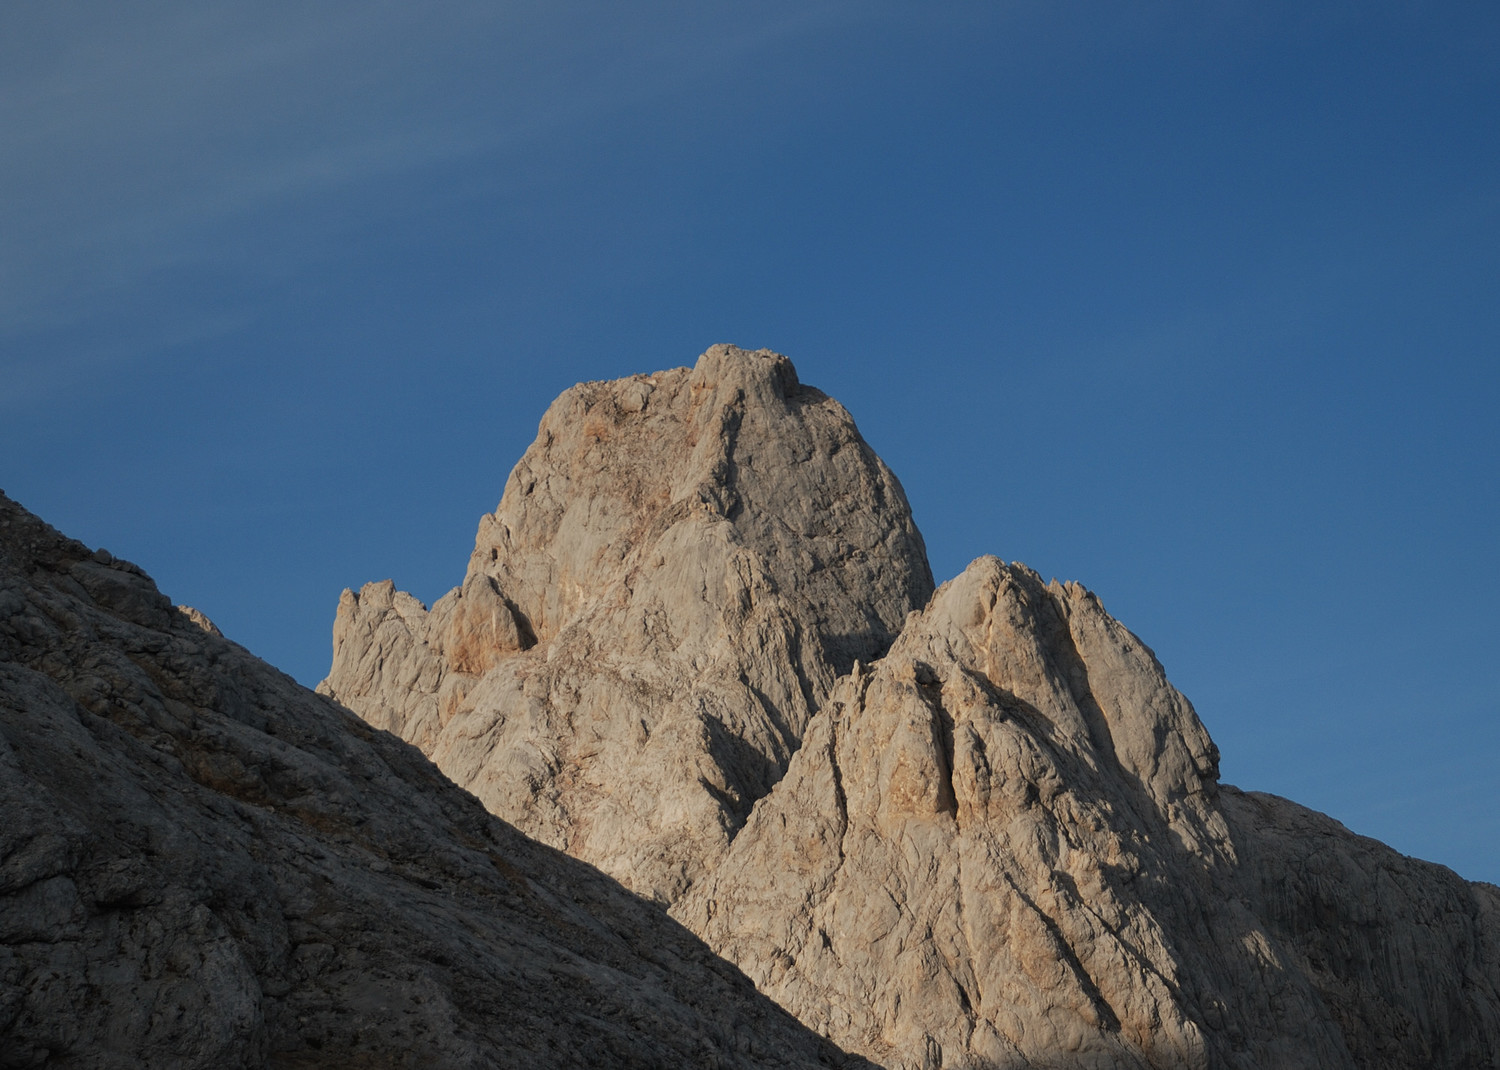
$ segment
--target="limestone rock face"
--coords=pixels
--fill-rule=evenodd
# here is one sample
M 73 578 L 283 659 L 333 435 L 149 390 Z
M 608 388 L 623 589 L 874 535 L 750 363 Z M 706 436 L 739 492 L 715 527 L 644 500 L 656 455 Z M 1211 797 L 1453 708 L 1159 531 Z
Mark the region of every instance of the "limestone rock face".
M 420 747 L 495 812 L 655 898 L 809 1027 L 889 1068 L 1293 1070 L 1300 1068 L 1481 1069 L 1500 1065 L 1500 890 L 1398 855 L 1290 802 L 1219 786 L 1216 749 L 1189 702 L 1171 686 L 1153 654 L 1078 584 L 1047 583 L 1027 568 L 983 557 L 935 594 L 902 491 L 835 402 L 800 384 L 785 357 L 715 346 L 693 368 L 574 388 L 552 405 L 494 514 L 483 519 L 464 583 L 428 609 L 387 581 L 342 596 L 326 693 Z
M 1170 686 L 1153 654 L 1078 585 L 1045 584 L 1030 570 L 983 557 L 939 591 L 882 660 L 841 680 L 809 727 L 784 779 L 759 803 L 722 862 L 672 908 L 677 916 L 809 1026 L 888 1067 L 1246 1068 L 1479 1067 L 1500 1063 L 1500 891 L 1406 858 L 1280 800 L 1218 788 L 1216 751 L 1188 701 Z
M 388 582 L 345 593 L 338 608 L 332 669 L 320 690 L 421 748 L 453 779 L 523 831 L 595 864 L 641 893 L 671 902 L 721 856 L 753 805 L 783 774 L 810 717 L 854 661 L 878 658 L 933 589 L 924 549 L 901 488 L 836 401 L 800 382 L 786 357 L 716 345 L 690 368 L 576 386 L 546 412 L 535 441 L 511 474 L 497 511 L 482 519 L 464 583 L 428 610 Z
M 838 1065 L 844 1058 L 762 996 L 683 928 L 587 866 L 521 836 L 447 781 L 415 750 L 298 685 L 167 601 L 136 567 L 62 537 L 0 494 L 0 950 L 0 1067 L 182 1068 L 690 1066 L 799 1067 Z M 474 611 L 468 628 L 512 635 Z M 403 605 L 392 595 L 385 610 L 398 620 Z
M 1354 835 L 1331 818 L 1278 797 L 1224 788 L 1220 803 L 1242 857 L 1235 889 L 1278 938 L 1284 959 L 1311 979 L 1343 1035 L 1354 1066 L 1380 1068 L 1483 1067 L 1500 1065 L 1500 887 L 1466 881 L 1444 867 L 1402 856 L 1376 840 Z

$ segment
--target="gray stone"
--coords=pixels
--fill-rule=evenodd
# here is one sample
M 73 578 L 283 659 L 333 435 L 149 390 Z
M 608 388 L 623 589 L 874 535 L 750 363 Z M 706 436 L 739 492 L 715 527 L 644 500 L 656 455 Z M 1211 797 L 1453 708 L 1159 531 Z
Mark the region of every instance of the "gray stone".
M 1441 867 L 1413 861 L 1282 800 L 1218 788 L 1216 751 L 1188 701 L 1172 688 L 1151 652 L 1076 584 L 1045 584 L 1030 570 L 983 557 L 940 590 L 882 660 L 841 680 L 810 726 L 786 776 L 759 805 L 719 866 L 674 906 L 673 913 L 808 1025 L 887 1067 L 1482 1067 L 1500 1059 L 1500 888 L 1465 882 Z
M 0 495 L 0 957 L 0 1067 L 177 1068 L 714 1066 L 751 1068 L 839 1066 L 846 1058 L 766 999 L 687 931 L 595 870 L 518 834 L 445 779 L 419 752 L 291 680 L 168 604 L 142 574 L 63 537 Z
M 465 581 L 429 611 L 388 582 L 343 594 L 334 625 L 334 663 L 320 690 L 423 749 L 453 779 L 525 832 L 597 865 L 641 893 L 671 902 L 722 854 L 754 804 L 781 777 L 809 719 L 841 672 L 884 653 L 909 612 L 923 605 L 933 589 L 925 552 L 901 488 L 837 402 L 801 382 L 784 356 L 715 345 L 692 368 L 576 386 L 548 408 L 534 443 L 512 472 L 496 513 L 482 518 Z
M 898 486 L 832 400 L 800 384 L 785 357 L 715 346 L 693 368 L 576 387 L 553 404 L 493 515 L 483 518 L 465 582 L 429 610 L 388 582 L 343 595 L 335 627 L 335 661 L 324 688 L 377 725 L 416 743 L 498 814 L 652 895 L 812 1029 L 890 1068 L 1485 1068 L 1500 1065 L 1500 890 L 1402 856 L 1288 802 L 1219 785 L 1215 744 L 1151 652 L 1078 584 L 1046 583 L 1027 568 L 983 557 L 932 597 L 921 545 Z M 60 882 L 16 916 L 33 930 L 80 909 Z M 53 844 L 17 863 L 42 879 L 68 875 Z

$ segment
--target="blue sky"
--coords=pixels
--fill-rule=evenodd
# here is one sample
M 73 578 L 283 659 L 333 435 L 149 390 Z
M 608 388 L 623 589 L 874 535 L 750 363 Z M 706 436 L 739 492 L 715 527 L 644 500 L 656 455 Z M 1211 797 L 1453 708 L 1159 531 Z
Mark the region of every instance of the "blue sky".
M 775 348 L 846 405 L 906 486 L 941 580 L 987 551 L 1086 584 L 1155 650 L 1221 745 L 1226 781 L 1283 794 L 1468 877 L 1500 882 L 1500 199 L 1500 10 L 1491 3 L 1104 3 L 220 4 L 6 4 L 0 20 L 0 488 L 65 531 L 142 564 L 171 596 L 205 610 L 230 635 L 308 684 L 325 672 L 338 591 L 386 576 L 430 602 L 461 579 L 478 516 L 493 506 L 549 399 L 573 383 L 690 363 L 715 341 Z

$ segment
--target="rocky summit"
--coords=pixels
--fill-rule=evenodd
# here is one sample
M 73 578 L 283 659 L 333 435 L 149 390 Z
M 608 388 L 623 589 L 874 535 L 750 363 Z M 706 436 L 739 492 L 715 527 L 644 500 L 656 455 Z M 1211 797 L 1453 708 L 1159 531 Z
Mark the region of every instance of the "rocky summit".
M 1400 855 L 1292 802 L 1219 784 L 1217 748 L 1153 654 L 1086 589 L 986 556 L 936 590 L 902 489 L 836 402 L 801 381 L 785 356 L 716 345 L 689 367 L 576 387 L 558 398 L 480 529 L 462 583 L 429 609 L 387 579 L 340 598 L 331 671 L 316 696 L 252 657 L 191 608 L 172 606 L 137 568 L 67 539 L 0 498 L 0 1067 L 653 1066 L 1210 1070 L 1500 1067 L 1500 889 Z
M 428 610 L 387 581 L 343 594 L 335 621 L 333 669 L 319 690 L 423 749 L 454 780 L 524 832 L 603 869 L 643 895 L 672 902 L 721 857 L 755 803 L 782 777 L 810 719 L 841 674 L 884 653 L 911 612 L 924 606 L 933 588 L 924 548 L 899 483 L 861 438 L 846 410 L 823 393 L 802 384 L 785 356 L 718 345 L 690 368 L 574 387 L 549 407 L 533 443 L 511 474 L 496 512 L 482 518 L 464 582 Z
M 388 582 L 345 593 L 337 611 L 333 668 L 322 689 L 375 724 L 414 742 L 497 814 L 657 900 L 799 1019 L 840 1045 L 888 1067 L 1095 1068 L 1491 1067 L 1500 1065 L 1500 890 L 1405 857 L 1284 800 L 1219 785 L 1217 751 L 1189 701 L 1172 687 L 1153 654 L 1086 590 L 986 556 L 932 595 L 923 548 L 900 488 L 835 402 L 800 382 L 785 356 L 717 345 L 690 368 L 573 388 L 554 404 L 478 536 L 464 583 L 429 610 Z
M 1150 651 L 1077 584 L 1046 583 L 1025 567 L 983 557 L 943 587 L 882 660 L 843 679 L 813 721 L 786 777 L 758 807 L 721 864 L 673 912 L 805 1023 L 884 1065 L 905 1067 L 1258 1068 L 1483 1067 L 1500 1056 L 1500 890 L 1409 859 L 1283 800 L 1218 786 L 1215 749 L 1187 700 L 1170 685 Z

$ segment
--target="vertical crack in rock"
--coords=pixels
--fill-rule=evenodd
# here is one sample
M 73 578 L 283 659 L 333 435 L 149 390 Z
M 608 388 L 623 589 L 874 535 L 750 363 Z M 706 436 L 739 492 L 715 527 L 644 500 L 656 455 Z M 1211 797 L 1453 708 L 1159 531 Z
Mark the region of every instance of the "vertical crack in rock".
M 1089 1002 L 1093 1020 L 1091 1024 L 1103 1032 L 1118 1033 L 1121 1028 L 1120 1020 L 1070 943 L 1056 920 L 1038 905 L 1014 879 L 1010 878 L 1008 882 L 1012 891 L 1024 906 L 1033 912 L 1046 930 L 1059 961 L 1068 969 L 1072 978 Z
M 939 811 L 957 815 L 957 803 L 954 782 L 954 721 L 942 704 L 942 682 L 932 667 L 919 661 L 913 664 L 913 676 L 922 699 L 928 706 L 932 715 L 930 723 L 931 739 L 939 779 L 937 805 Z
M 838 721 L 839 709 L 835 706 L 828 719 L 828 739 L 825 752 L 832 781 L 837 820 L 836 841 L 837 858 L 833 868 L 835 875 L 846 859 L 845 842 L 849 826 L 848 800 L 844 789 L 838 755 Z M 826 932 L 821 934 L 824 947 L 830 947 Z

